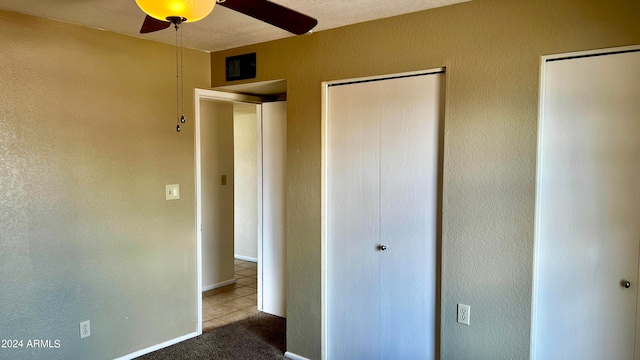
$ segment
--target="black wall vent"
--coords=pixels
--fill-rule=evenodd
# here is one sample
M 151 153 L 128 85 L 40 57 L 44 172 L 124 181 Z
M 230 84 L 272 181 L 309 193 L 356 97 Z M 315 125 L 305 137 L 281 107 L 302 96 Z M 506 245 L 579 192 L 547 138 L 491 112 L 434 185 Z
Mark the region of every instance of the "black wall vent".
M 236 56 L 226 58 L 226 81 L 232 81 L 256 78 L 256 53 L 250 53 L 252 54 L 247 54 Z

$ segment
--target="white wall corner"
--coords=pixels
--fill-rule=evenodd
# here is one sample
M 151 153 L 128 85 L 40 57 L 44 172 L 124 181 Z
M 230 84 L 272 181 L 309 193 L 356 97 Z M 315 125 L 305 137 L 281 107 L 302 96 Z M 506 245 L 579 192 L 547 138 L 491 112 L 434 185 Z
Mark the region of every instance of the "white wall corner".
M 288 352 L 285 352 L 284 356 L 289 359 L 296 360 L 311 360 L 309 359 L 304 357 L 287 351 Z

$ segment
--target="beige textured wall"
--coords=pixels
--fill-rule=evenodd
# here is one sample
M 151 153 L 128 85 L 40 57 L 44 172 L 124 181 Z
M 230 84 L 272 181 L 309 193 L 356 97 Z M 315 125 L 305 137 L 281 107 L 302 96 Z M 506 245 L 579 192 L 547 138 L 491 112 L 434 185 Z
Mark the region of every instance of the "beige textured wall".
M 223 283 L 234 280 L 234 140 L 233 127 L 234 123 L 233 104 L 226 102 L 210 100 L 200 100 L 201 177 L 202 219 L 202 285 L 204 291 L 219 287 Z M 226 176 L 226 184 L 222 185 L 222 176 Z
M 256 109 L 255 105 L 244 106 L 249 111 L 254 113 L 235 113 L 234 118 L 234 179 L 235 183 L 234 192 L 234 243 L 235 255 L 257 259 L 258 253 L 258 144 L 258 127 Z
M 403 72 L 446 66 L 448 78 L 444 149 L 442 269 L 441 352 L 443 359 L 527 359 L 529 350 L 534 219 L 539 65 L 541 55 L 640 43 L 640 2 L 623 0 L 539 0 L 535 1 L 474 0 L 468 3 L 316 33 L 212 54 L 212 87 L 226 85 L 224 78 L 224 57 L 256 51 L 258 64 L 256 81 L 286 78 L 288 85 L 288 304 L 287 347 L 289 351 L 314 359 L 320 358 L 321 324 L 320 239 L 321 81 Z M 455 324 L 456 302 L 471 304 L 472 325 L 468 327 Z
M 193 88 L 210 86 L 210 62 L 208 53 L 185 50 L 185 93 L 187 124 L 179 135 L 175 130 L 175 49 L 171 46 L 49 20 L 0 11 L 3 30 L 0 36 L 0 232 L 0 333 L 3 339 L 59 339 L 60 349 L 1 350 L 0 357 L 39 359 L 82 359 L 113 358 L 196 331 L 194 146 L 193 135 Z M 181 200 L 164 201 L 164 184 L 181 184 Z M 79 339 L 79 321 L 91 320 L 91 337 Z

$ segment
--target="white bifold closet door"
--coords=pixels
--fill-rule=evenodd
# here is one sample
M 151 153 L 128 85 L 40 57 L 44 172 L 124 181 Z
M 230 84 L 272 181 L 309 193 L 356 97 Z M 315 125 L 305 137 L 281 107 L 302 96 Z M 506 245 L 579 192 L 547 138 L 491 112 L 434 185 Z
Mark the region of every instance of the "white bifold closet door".
M 533 327 L 532 332 L 532 359 L 640 359 L 640 354 L 636 351 L 637 331 L 638 265 L 640 234 L 640 51 L 549 60 L 544 67 L 538 167 Z
M 326 350 L 328 359 L 435 359 L 436 313 L 436 271 L 439 137 L 443 108 L 444 72 L 381 80 L 331 85 L 327 91 L 325 187 L 326 231 Z

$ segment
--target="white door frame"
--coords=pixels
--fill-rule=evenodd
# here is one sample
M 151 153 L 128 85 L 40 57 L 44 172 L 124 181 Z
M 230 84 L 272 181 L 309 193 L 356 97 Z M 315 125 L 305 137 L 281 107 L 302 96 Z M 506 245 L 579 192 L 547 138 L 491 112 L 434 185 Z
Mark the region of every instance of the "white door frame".
M 540 57 L 540 80 L 538 114 L 538 127 L 536 183 L 536 199 L 534 237 L 534 252 L 533 256 L 532 289 L 531 323 L 530 332 L 530 357 L 534 360 L 536 351 L 535 336 L 535 318 L 537 292 L 538 254 L 538 238 L 540 231 L 539 227 L 540 197 L 540 192 L 537 188 L 540 182 L 542 147 L 542 130 L 544 121 L 545 87 L 545 82 L 546 66 L 548 61 L 576 58 L 607 55 L 620 53 L 640 51 L 640 45 L 582 51 L 542 56 Z M 636 334 L 635 349 L 636 359 L 640 359 L 640 324 L 637 314 L 640 314 L 640 287 L 636 286 L 637 290 L 636 315 Z M 640 276 L 640 266 L 638 270 Z
M 327 275 L 327 206 L 327 161 L 328 141 L 327 137 L 328 115 L 328 91 L 330 86 L 334 85 L 358 82 L 387 80 L 396 78 L 413 76 L 426 75 L 446 72 L 446 67 L 432 69 L 394 74 L 330 81 L 322 83 L 321 98 L 321 206 L 321 359 L 327 360 L 329 352 L 328 345 L 328 315 L 327 306 L 328 302 Z M 436 323 L 439 323 L 439 314 L 436 314 Z
M 202 334 L 202 200 L 201 198 L 202 192 L 201 175 L 202 177 L 201 160 L 201 140 L 200 127 L 201 123 L 200 112 L 200 100 L 213 100 L 236 103 L 246 103 L 260 105 L 263 101 L 261 97 L 233 93 L 195 88 L 195 98 L 195 173 L 196 195 L 196 271 L 197 275 L 196 282 L 196 291 L 198 319 L 197 324 L 197 335 Z M 258 186 L 258 295 L 258 309 L 261 309 L 261 295 L 263 293 L 261 277 L 262 269 L 262 185 Z M 262 156 L 258 156 L 258 185 L 262 183 Z M 258 151 L 262 152 L 262 137 L 260 133 L 260 140 L 258 144 Z M 258 105 L 257 114 L 258 118 L 261 119 L 261 109 Z M 259 131 L 263 132 L 260 126 Z

